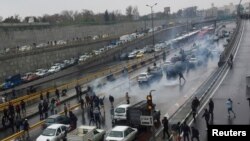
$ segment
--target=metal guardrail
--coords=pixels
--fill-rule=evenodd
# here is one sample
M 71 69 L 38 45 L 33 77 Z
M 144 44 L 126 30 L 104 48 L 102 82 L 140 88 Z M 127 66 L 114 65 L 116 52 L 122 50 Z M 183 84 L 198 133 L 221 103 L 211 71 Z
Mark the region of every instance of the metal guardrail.
M 204 82 L 197 90 L 193 96 L 198 96 L 200 101 L 202 102 L 207 95 L 215 85 L 218 79 L 219 79 L 223 76 L 222 75 L 228 67 L 228 65 L 224 63 L 223 64 L 223 65 L 217 69 L 214 73 L 210 75 L 209 79 Z M 240 20 L 236 28 L 236 32 L 233 34 L 231 42 L 229 44 L 228 48 L 225 49 L 223 53 L 225 58 L 222 58 L 226 60 L 228 59 L 230 54 L 234 54 L 236 49 L 239 42 L 239 39 L 237 38 L 241 38 L 238 35 L 239 33 L 242 29 L 242 24 Z M 171 120 L 184 106 L 188 104 L 193 97 L 190 97 L 186 102 L 182 104 L 176 112 L 169 117 L 169 120 Z M 188 113 L 181 123 L 182 123 L 188 119 L 192 114 L 192 110 L 190 109 Z M 162 127 L 155 133 L 157 137 L 158 137 L 163 130 L 163 127 Z M 153 139 L 151 137 L 150 141 Z M 203 88 L 206 87 L 206 89 Z M 172 139 L 172 136 L 171 137 Z

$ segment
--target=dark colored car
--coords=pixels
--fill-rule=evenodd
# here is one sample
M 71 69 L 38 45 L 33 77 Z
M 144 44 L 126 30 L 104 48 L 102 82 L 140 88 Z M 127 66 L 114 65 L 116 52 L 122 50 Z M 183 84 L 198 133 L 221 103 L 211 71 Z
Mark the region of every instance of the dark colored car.
M 63 124 L 68 125 L 70 124 L 70 120 L 67 116 L 63 115 L 53 115 L 51 116 L 46 119 L 43 127 L 45 128 L 53 124 L 57 124 L 55 123 L 59 124 Z

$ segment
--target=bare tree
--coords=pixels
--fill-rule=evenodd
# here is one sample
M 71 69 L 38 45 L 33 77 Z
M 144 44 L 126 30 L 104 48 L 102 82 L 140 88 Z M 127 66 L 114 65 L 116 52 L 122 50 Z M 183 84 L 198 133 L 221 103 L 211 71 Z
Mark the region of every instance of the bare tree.
M 135 6 L 132 11 L 133 19 L 134 20 L 138 20 L 140 15 L 139 14 L 138 8 L 139 7 Z
M 131 5 L 127 7 L 126 10 L 126 14 L 129 20 L 132 20 L 133 12 L 133 7 Z

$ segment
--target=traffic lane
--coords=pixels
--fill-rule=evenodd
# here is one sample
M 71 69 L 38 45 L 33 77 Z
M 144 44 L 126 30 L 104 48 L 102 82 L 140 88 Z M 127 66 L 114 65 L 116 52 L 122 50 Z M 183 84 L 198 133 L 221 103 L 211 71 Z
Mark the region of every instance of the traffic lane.
M 229 71 L 227 75 L 221 84 L 218 90 L 217 90 L 212 98 L 214 102 L 214 121 L 210 120 L 210 124 L 223 125 L 236 125 L 238 124 L 249 125 L 250 121 L 249 104 L 246 98 L 248 97 L 246 86 L 246 75 L 249 74 L 250 66 L 249 62 L 250 56 L 249 57 L 250 50 L 249 46 L 250 26 L 250 22 L 246 20 L 246 23 L 244 31 L 242 40 L 241 40 L 239 49 L 235 57 L 233 69 Z M 202 110 L 198 116 L 197 123 L 191 125 L 198 128 L 201 134 L 201 140 L 207 140 L 207 132 L 205 131 L 206 127 L 205 121 L 202 117 L 204 110 Z M 231 115 L 229 119 L 226 104 L 227 98 L 231 98 L 233 102 L 233 109 L 236 114 L 236 119 Z M 204 108 L 208 108 L 207 104 Z

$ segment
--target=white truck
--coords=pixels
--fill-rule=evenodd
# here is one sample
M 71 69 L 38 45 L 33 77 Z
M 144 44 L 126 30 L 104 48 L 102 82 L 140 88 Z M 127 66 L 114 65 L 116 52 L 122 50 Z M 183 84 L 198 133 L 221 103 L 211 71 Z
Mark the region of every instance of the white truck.
M 82 125 L 80 126 L 74 130 L 68 133 L 66 139 L 67 137 L 67 141 L 88 141 L 90 139 L 92 141 L 103 141 L 104 139 L 104 138 L 106 131 L 101 129 L 98 129 L 94 126 L 86 126 Z

